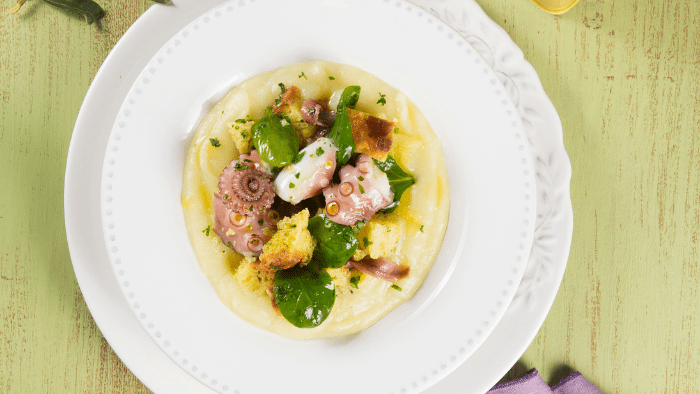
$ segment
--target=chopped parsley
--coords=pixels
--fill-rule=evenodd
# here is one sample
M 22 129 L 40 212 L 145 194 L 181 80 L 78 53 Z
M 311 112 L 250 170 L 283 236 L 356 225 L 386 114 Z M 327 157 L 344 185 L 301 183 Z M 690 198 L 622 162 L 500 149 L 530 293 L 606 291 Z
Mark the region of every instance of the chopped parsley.
M 396 135 L 399 131 L 399 128 L 397 127 L 395 127 L 393 131 Z
M 316 109 L 313 107 L 307 109 L 308 114 L 313 115 L 316 113 Z M 303 121 L 307 123 L 309 122 Z
M 302 77 L 307 80 L 308 80 L 308 79 L 304 72 L 302 71 L 300 75 L 299 74 L 298 78 L 302 78 Z
M 249 167 L 248 165 L 242 164 L 239 161 L 234 167 L 235 169 L 240 171 L 248 169 Z
M 379 104 L 383 106 L 386 104 L 385 94 L 379 93 L 380 97 L 380 98 L 377 102 L 377 104 Z
M 209 225 L 206 229 L 202 230 L 202 234 L 203 233 L 207 236 L 211 235 L 210 234 L 211 229 L 211 225 Z
M 281 93 L 285 93 L 286 91 L 285 85 L 283 83 L 279 83 L 278 86 L 280 87 L 281 91 Z
M 371 245 L 374 243 L 370 241 L 369 241 L 367 237 L 365 237 L 363 238 L 364 248 L 366 248 Z
M 397 285 L 393 284 L 392 283 L 391 288 L 396 290 L 398 291 L 402 291 L 402 288 Z
M 365 191 L 364 187 L 360 184 L 358 182 L 358 186 L 362 195 L 363 193 L 364 195 Z
M 422 234 L 424 231 L 424 225 L 421 225 L 420 229 L 419 229 Z
M 245 139 L 249 138 L 248 137 L 248 133 L 246 131 L 242 131 L 241 133 L 240 131 L 240 135 Z
M 318 147 L 315 152 L 317 156 L 321 156 L 324 152 L 325 151 L 321 148 L 323 147 Z
M 209 138 L 210 144 L 214 147 L 220 147 L 221 145 L 218 139 L 214 138 Z
M 360 181 L 364 181 L 364 177 L 360 176 L 359 176 L 356 178 Z
M 361 276 L 358 275 L 358 276 L 351 277 L 350 281 L 350 285 L 355 288 L 359 288 L 358 285 L 361 279 Z
M 291 182 L 289 184 L 289 188 L 292 189 L 295 187 L 295 184 Z
M 225 200 L 227 200 L 231 197 L 227 194 L 225 194 L 224 197 Z
M 300 174 L 298 171 L 295 175 L 295 178 L 298 179 L 299 179 L 300 175 Z
M 289 227 L 291 228 L 292 228 L 292 229 L 297 227 L 297 225 L 295 224 L 293 224 Z
M 279 105 L 281 102 L 281 98 L 276 98 L 274 99 L 275 105 Z
M 330 80 L 334 80 L 336 79 L 332 76 L 328 76 L 328 79 Z
M 249 159 L 245 159 L 242 161 L 249 163 L 253 163 L 253 161 Z
M 239 123 L 244 124 L 248 121 L 244 119 L 237 119 L 236 118 L 235 123 Z
M 259 225 L 262 226 L 263 226 L 263 219 L 260 219 L 258 222 Z
M 298 164 L 302 159 L 305 155 L 306 153 L 307 152 L 303 151 L 296 156 L 292 162 L 292 164 Z

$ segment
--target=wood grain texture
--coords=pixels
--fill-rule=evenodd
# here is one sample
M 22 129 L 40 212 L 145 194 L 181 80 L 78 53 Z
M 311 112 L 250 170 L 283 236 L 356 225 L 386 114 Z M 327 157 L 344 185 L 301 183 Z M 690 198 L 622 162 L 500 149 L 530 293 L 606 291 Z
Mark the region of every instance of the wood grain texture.
M 537 368 L 547 382 L 554 384 L 573 370 L 579 370 L 606 393 L 697 393 L 700 386 L 700 311 L 699 299 L 700 161 L 700 29 L 700 2 L 672 1 L 583 1 L 563 16 L 553 17 L 515 2 L 479 1 L 489 15 L 508 31 L 541 76 L 543 85 L 558 111 L 563 124 L 565 144 L 574 168 L 571 188 L 575 222 L 573 242 L 565 277 L 551 312 L 535 340 L 505 380 L 518 377 L 531 368 Z
M 700 388 L 700 239 L 700 23 L 700 2 L 680 0 L 582 1 L 562 16 L 547 15 L 527 0 L 477 0 L 491 18 L 505 28 L 537 71 L 562 120 L 566 146 L 573 165 L 572 194 L 575 218 L 574 237 L 567 271 L 556 301 L 539 334 L 505 379 L 517 377 L 534 366 L 552 384 L 576 369 L 607 393 L 692 393 Z M 98 0 L 108 14 L 98 26 L 87 26 L 79 17 L 30 0 L 17 15 L 8 14 L 15 1 L 0 4 L 0 296 L 0 393 L 145 393 L 149 392 L 123 365 L 100 334 L 80 293 L 70 262 L 63 223 L 63 177 L 68 144 L 79 107 L 91 81 L 105 57 L 127 28 L 153 3 L 143 0 Z
M 145 393 L 149 392 L 124 366 L 101 335 L 88 310 L 77 284 L 68 252 L 63 221 L 63 184 L 67 149 L 77 114 L 89 84 L 109 51 L 126 30 L 152 3 L 145 1 L 100 1 L 108 15 L 97 25 L 88 26 L 79 16 L 56 9 L 37 0 L 29 0 L 18 14 L 9 14 L 14 1 L 4 1 L 0 7 L 0 288 L 2 327 L 0 331 L 0 393 Z

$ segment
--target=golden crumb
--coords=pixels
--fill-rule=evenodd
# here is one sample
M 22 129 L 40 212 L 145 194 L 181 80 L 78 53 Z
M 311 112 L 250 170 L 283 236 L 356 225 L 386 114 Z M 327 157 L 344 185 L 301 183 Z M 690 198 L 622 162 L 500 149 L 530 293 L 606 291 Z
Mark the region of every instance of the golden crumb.
M 233 139 L 234 143 L 240 154 L 246 154 L 250 153 L 253 147 L 252 137 L 252 133 L 251 129 L 254 122 L 250 121 L 243 122 L 243 118 L 239 121 L 233 122 L 228 124 L 229 129 L 229 133 Z
M 393 137 L 394 123 L 350 108 L 346 109 L 351 123 L 352 135 L 355 146 L 355 152 L 360 153 L 364 153 L 378 160 L 385 161 L 391 148 L 393 141 Z
M 373 259 L 390 256 L 396 252 L 401 240 L 403 231 L 400 224 L 389 220 L 383 215 L 378 214 L 370 220 L 358 235 L 359 245 L 358 249 L 353 256 L 353 260 L 358 261 L 368 255 Z
M 274 281 L 274 272 L 263 270 L 259 268 L 259 264 L 255 262 L 257 260 L 253 259 L 246 259 L 241 262 L 234 276 L 241 286 L 241 287 L 250 292 L 261 295 L 266 295 L 269 287 L 273 285 Z
M 264 246 L 262 254 L 260 256 L 260 268 L 267 270 L 277 270 L 290 268 L 298 264 L 307 264 L 311 259 L 316 242 L 308 230 L 309 211 L 306 209 L 293 216 L 282 219 L 277 225 L 279 229 Z

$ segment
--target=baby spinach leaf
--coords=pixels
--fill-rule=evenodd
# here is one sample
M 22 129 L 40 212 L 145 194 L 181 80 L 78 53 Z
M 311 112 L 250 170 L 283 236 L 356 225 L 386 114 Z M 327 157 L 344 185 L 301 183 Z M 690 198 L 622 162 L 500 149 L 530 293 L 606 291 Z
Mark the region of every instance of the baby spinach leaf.
M 328 316 L 333 306 L 335 299 L 335 288 L 331 276 L 324 270 L 311 266 L 297 267 L 276 272 L 273 290 L 276 303 L 282 315 L 293 325 L 300 328 L 311 328 L 319 326 Z
M 345 265 L 358 248 L 359 242 L 356 233 L 352 227 L 339 224 L 329 220 L 325 214 L 321 214 L 313 217 L 309 220 L 308 229 L 317 242 L 317 245 L 313 253 L 312 261 L 319 263 L 322 267 L 331 268 L 339 268 Z
M 391 189 L 394 194 L 394 201 L 380 211 L 384 213 L 390 213 L 394 211 L 398 205 L 403 194 L 409 187 L 416 183 L 416 178 L 411 174 L 404 171 L 392 156 L 388 156 L 385 162 L 383 162 L 373 159 L 376 166 L 387 175 Z
M 335 121 L 328 136 L 338 149 L 336 156 L 338 168 L 347 163 L 351 156 L 355 147 L 352 134 L 351 122 L 345 108 L 350 108 L 354 109 L 359 99 L 361 88 L 360 86 L 349 86 L 344 89 L 338 104 Z
M 254 145 L 263 160 L 274 167 L 283 167 L 294 160 L 299 150 L 299 138 L 295 128 L 288 119 L 274 115 L 269 109 L 265 116 L 252 126 L 252 137 Z

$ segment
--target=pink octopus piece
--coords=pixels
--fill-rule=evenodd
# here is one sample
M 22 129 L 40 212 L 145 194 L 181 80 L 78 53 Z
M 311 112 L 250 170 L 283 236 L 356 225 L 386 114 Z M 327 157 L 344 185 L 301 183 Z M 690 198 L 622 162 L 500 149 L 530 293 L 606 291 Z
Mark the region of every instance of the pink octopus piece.
M 224 244 L 232 248 L 236 251 L 247 256 L 259 255 L 262 251 L 263 245 L 269 241 L 277 229 L 277 222 L 280 216 L 273 210 L 269 209 L 265 211 L 254 211 L 255 215 L 243 215 L 234 211 L 231 207 L 226 204 L 221 196 L 217 194 L 213 201 L 213 205 L 215 216 L 215 224 L 213 230 L 221 239 Z
M 301 109 L 302 119 L 312 125 L 326 126 L 323 122 L 319 120 L 319 116 L 323 113 L 323 106 L 313 99 L 308 99 L 303 102 Z
M 271 207 L 275 195 L 271 175 L 265 168 L 257 151 L 253 150 L 250 154 L 241 154 L 238 159 L 232 161 L 223 171 L 219 178 L 219 192 L 215 197 L 221 198 L 224 203 L 234 211 L 246 215 L 253 216 L 257 213 Z
M 343 225 L 353 225 L 359 221 L 368 220 L 378 211 L 393 202 L 393 196 L 387 176 L 375 166 L 370 156 L 362 154 L 357 161 L 356 166 L 346 165 L 342 167 L 339 173 L 341 183 L 322 190 L 326 201 L 326 214 L 330 220 Z

